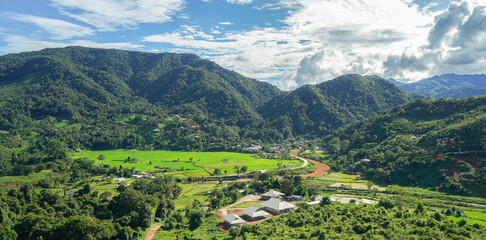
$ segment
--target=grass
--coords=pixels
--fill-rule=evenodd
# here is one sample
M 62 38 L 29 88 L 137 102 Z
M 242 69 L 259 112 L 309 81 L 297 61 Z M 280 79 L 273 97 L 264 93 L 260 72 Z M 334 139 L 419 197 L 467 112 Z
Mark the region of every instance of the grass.
M 474 219 L 469 218 L 465 217 L 448 216 L 447 217 L 447 218 L 456 222 L 458 222 L 463 219 L 469 224 L 472 225 L 476 223 L 483 226 L 486 226 L 486 221 L 485 221 Z
M 204 184 L 196 183 L 189 184 L 179 184 L 183 189 L 180 196 L 174 201 L 177 210 L 184 207 L 191 206 L 195 199 L 199 200 L 203 204 L 207 202 L 208 197 L 207 192 L 212 191 L 217 188 L 221 188 L 221 186 L 217 184 L 213 183 L 202 183 Z
M 0 177 L 0 187 L 9 188 L 21 186 L 22 184 L 31 183 L 35 183 L 39 181 L 48 177 L 55 176 L 57 175 L 50 172 L 52 171 L 42 171 L 39 173 L 33 173 L 26 176 L 6 176 Z
M 471 218 L 474 218 L 486 221 L 486 213 L 478 212 L 465 211 L 466 215 Z
M 109 151 L 82 151 L 73 154 L 75 158 L 86 157 L 95 161 L 96 164 L 107 164 L 113 166 L 121 165 L 124 167 L 133 168 L 144 171 L 156 170 L 155 166 L 162 168 L 175 168 L 184 169 L 184 173 L 189 176 L 206 176 L 210 175 L 201 167 L 206 167 L 211 173 L 216 168 L 221 169 L 222 172 L 227 171 L 227 174 L 235 174 L 234 166 L 239 165 L 248 167 L 248 171 L 257 170 L 274 169 L 278 168 L 278 163 L 285 164 L 300 164 L 300 161 L 296 160 L 259 159 L 252 157 L 253 154 L 226 152 L 189 152 L 167 151 L 149 151 L 127 150 L 111 150 Z M 139 161 L 135 163 L 126 163 L 123 161 L 129 157 L 138 159 Z M 101 161 L 97 159 L 99 155 L 105 155 L 105 160 Z M 194 160 L 194 165 L 191 163 L 190 158 Z

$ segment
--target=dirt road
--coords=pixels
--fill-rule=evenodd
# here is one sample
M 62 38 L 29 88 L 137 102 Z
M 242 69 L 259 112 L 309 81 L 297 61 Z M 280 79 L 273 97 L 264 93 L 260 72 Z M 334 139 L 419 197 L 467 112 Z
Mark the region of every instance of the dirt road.
M 221 209 L 221 213 L 217 215 L 222 218 L 227 215 L 228 215 L 228 209 L 241 203 L 249 201 L 256 201 L 260 199 L 262 197 L 259 195 L 247 195 L 236 202 L 225 207 Z
M 313 162 L 316 165 L 317 169 L 315 172 L 303 175 L 301 176 L 304 178 L 311 177 L 315 177 L 322 176 L 328 174 L 330 170 L 330 166 L 326 164 L 310 159 L 304 158 L 298 156 L 299 150 L 293 152 L 290 154 L 302 160 L 307 161 Z
M 149 231 L 146 237 L 145 236 L 145 240 L 152 240 L 152 239 L 155 235 L 155 234 L 157 231 L 161 226 L 162 225 L 158 225 L 153 227 L 149 230 Z

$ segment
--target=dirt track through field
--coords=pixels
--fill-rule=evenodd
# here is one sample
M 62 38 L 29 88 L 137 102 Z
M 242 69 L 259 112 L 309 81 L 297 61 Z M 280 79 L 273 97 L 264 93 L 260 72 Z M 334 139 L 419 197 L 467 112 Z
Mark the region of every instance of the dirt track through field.
M 228 215 L 228 209 L 241 203 L 249 201 L 256 201 L 260 199 L 262 197 L 259 195 L 247 195 L 236 202 L 225 207 L 221 209 L 220 214 L 217 215 L 221 218 L 222 218 L 227 215 Z
M 326 164 L 319 162 L 318 161 L 306 158 L 303 158 L 298 156 L 299 150 L 293 152 L 290 154 L 300 159 L 305 160 L 312 162 L 316 165 L 317 169 L 316 171 L 308 174 L 302 175 L 301 175 L 304 179 L 308 177 L 317 177 L 322 176 L 328 174 L 330 170 L 330 166 Z
M 152 239 L 155 235 L 157 231 L 162 225 L 158 225 L 153 227 L 149 230 L 149 231 L 146 237 L 145 236 L 145 240 L 152 240 Z

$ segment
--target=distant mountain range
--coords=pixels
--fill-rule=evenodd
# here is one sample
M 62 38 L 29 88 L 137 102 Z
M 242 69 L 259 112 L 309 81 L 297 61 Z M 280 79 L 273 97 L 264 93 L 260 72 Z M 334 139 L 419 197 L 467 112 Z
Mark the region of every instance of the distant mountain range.
M 456 98 L 460 98 L 483 95 L 486 95 L 486 75 L 482 74 L 472 75 L 466 75 L 447 74 L 439 76 L 435 76 L 431 78 L 424 79 L 420 81 L 411 83 L 405 83 L 399 82 L 393 79 L 388 80 L 401 88 L 411 93 L 420 94 L 434 99 L 443 97 Z

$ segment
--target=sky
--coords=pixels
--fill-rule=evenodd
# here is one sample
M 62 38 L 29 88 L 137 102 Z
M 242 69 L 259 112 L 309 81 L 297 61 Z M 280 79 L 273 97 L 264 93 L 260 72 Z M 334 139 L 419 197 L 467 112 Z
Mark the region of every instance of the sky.
M 194 53 L 247 76 L 272 83 L 282 89 L 291 90 L 306 84 L 316 84 L 349 73 L 380 76 L 407 82 L 447 73 L 466 74 L 480 74 L 486 71 L 486 0 L 275 0 L 271 1 L 251 0 L 0 0 L 0 55 L 58 47 L 79 46 L 122 49 L 156 53 L 167 52 L 181 52 Z

